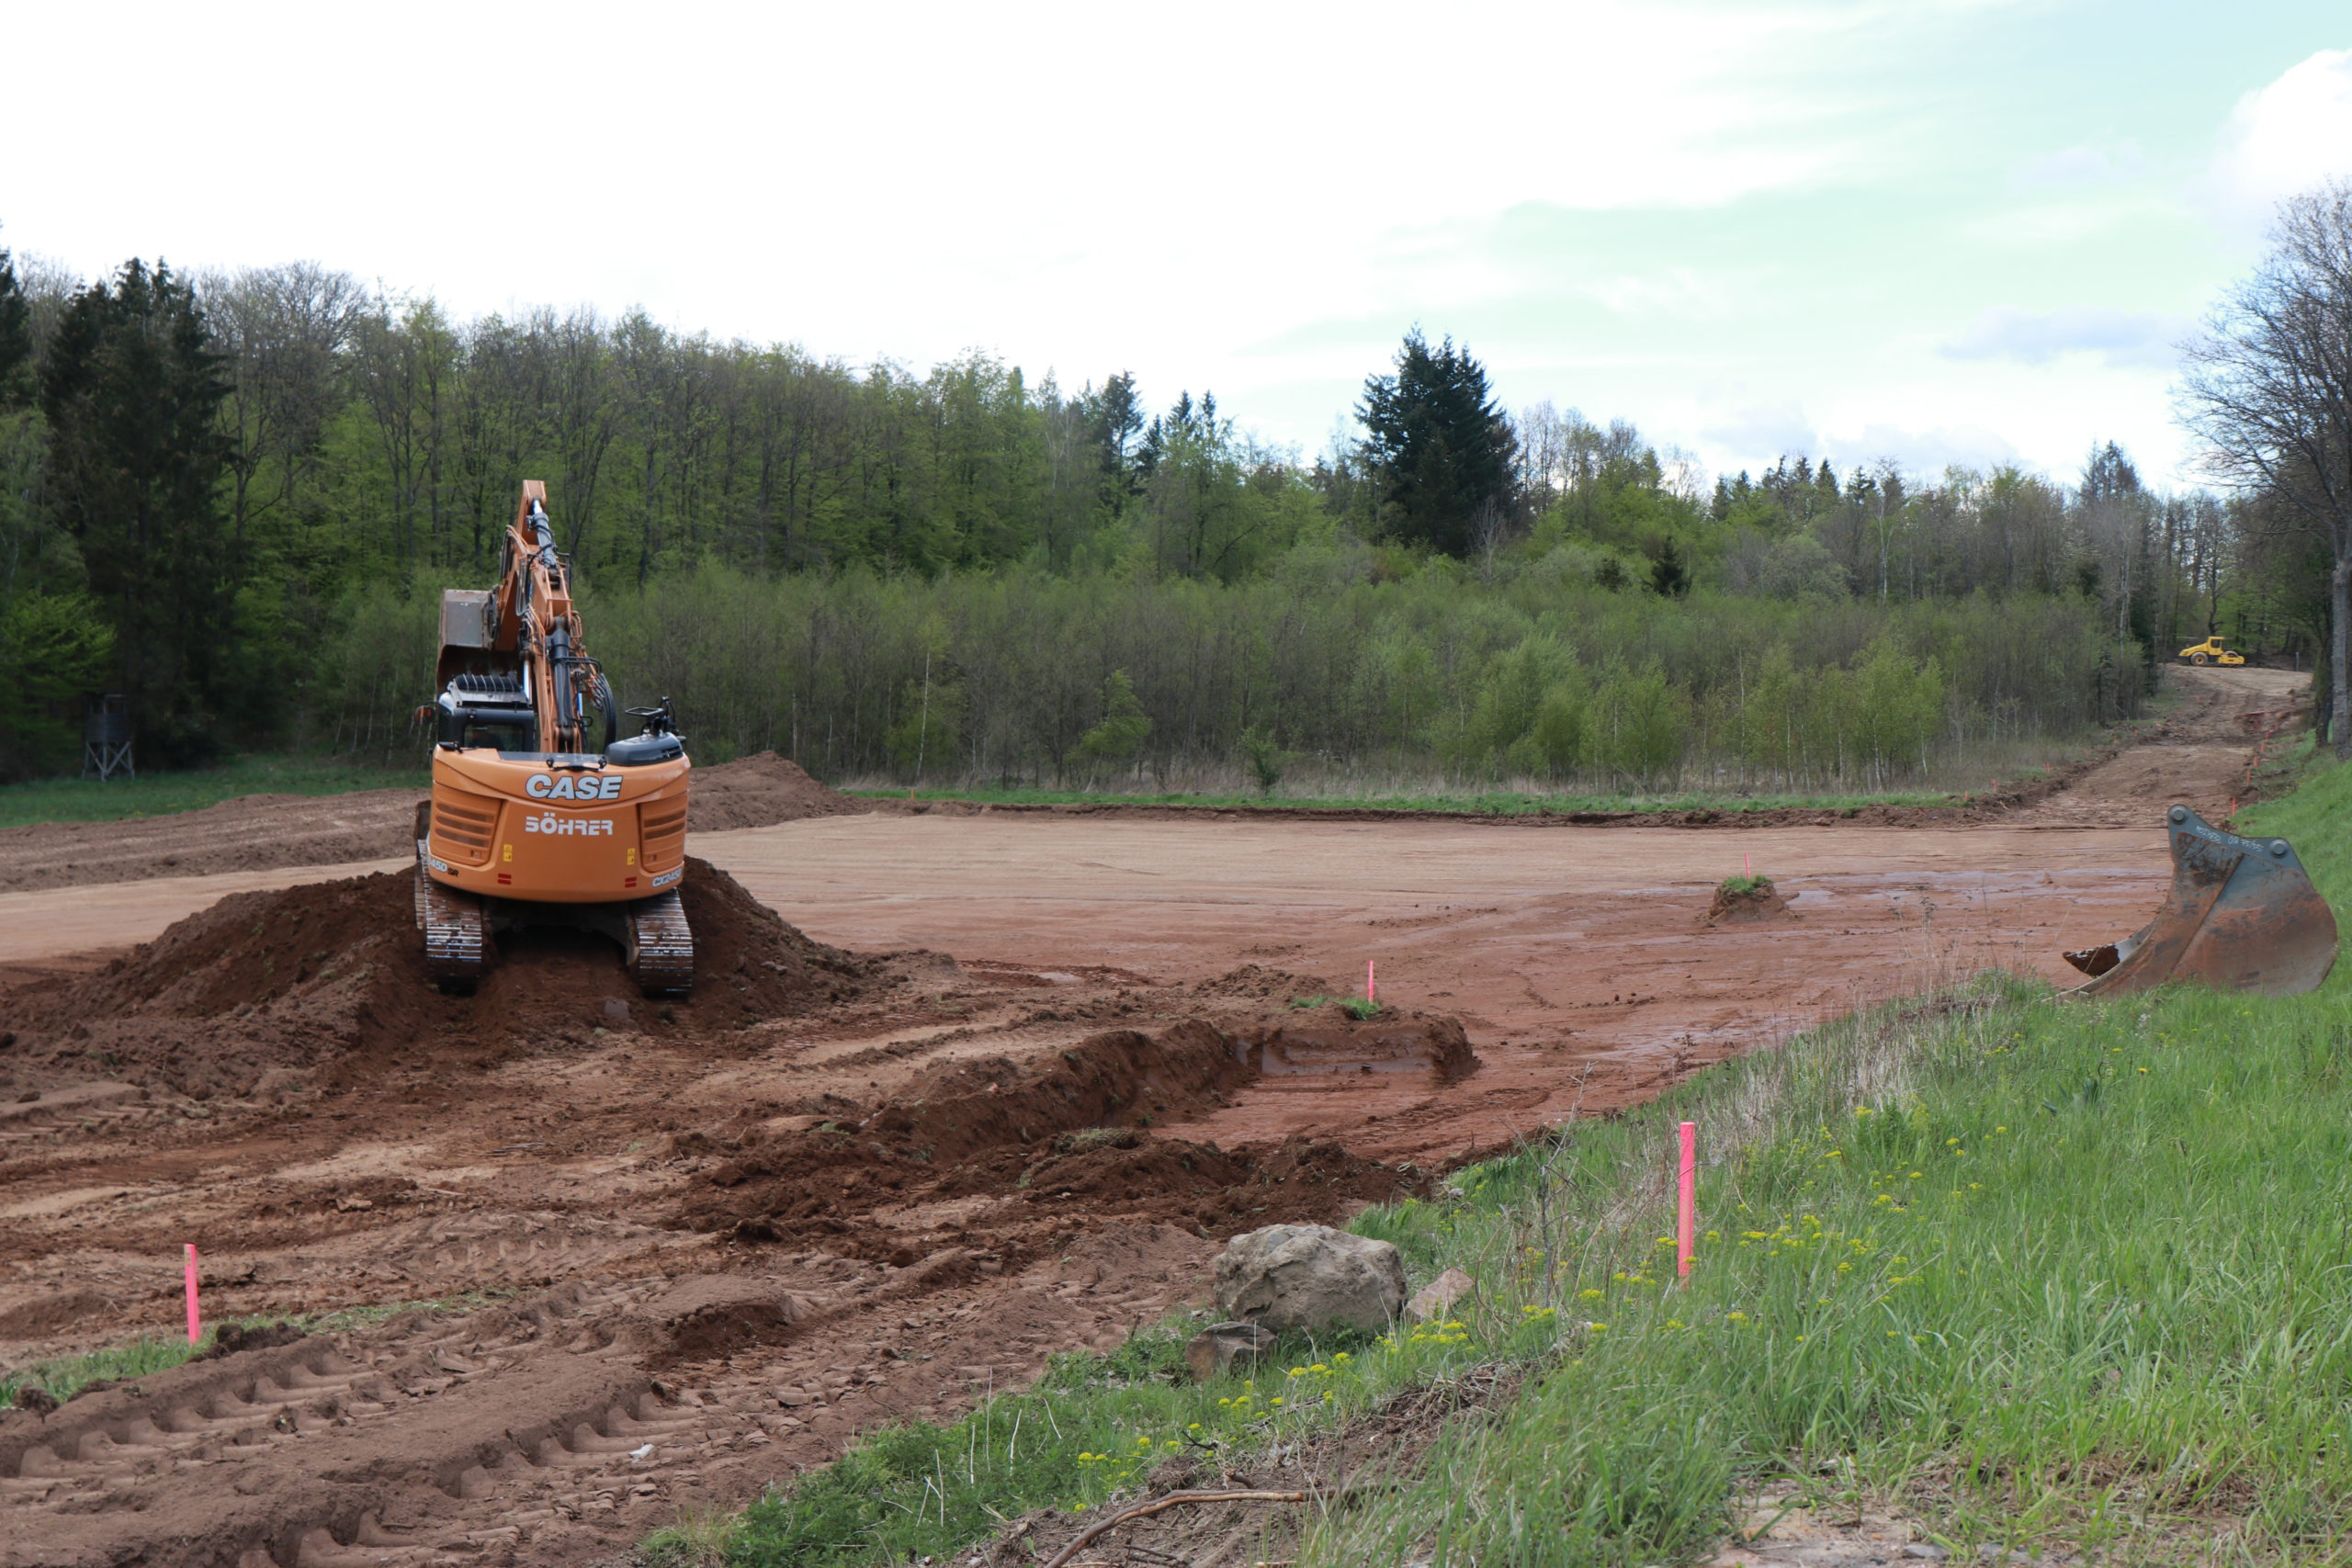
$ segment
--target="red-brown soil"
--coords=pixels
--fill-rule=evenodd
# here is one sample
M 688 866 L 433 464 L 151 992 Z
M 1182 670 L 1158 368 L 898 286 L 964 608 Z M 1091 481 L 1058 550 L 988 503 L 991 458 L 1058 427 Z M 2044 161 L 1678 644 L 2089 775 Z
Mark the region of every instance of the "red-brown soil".
M 207 878 L 1 896 L 0 1083 L 0 1357 L 13 1363 L 175 1328 L 182 1243 L 204 1248 L 208 1310 L 216 1317 L 450 1303 L 232 1355 L 0 1421 L 0 1563 L 553 1564 L 612 1559 L 683 1508 L 733 1507 L 881 1422 L 957 1411 L 978 1391 L 1033 1376 L 1050 1351 L 1113 1344 L 1136 1323 L 1204 1299 L 1205 1266 L 1233 1232 L 1419 1190 L 1449 1161 L 1570 1117 L 1636 1102 L 1703 1066 L 1943 970 L 1996 961 L 2062 979 L 2057 953 L 2139 925 L 2165 885 L 2161 808 L 2177 776 L 2211 816 L 2230 770 L 2152 752 L 2248 745 L 2235 715 L 2277 702 L 2201 671 L 2157 743 L 2123 755 L 2108 820 L 2064 820 L 2065 794 L 1988 823 L 1788 823 L 1724 839 L 1680 829 L 1561 827 L 1533 839 L 1466 821 L 1165 820 L 1042 814 L 807 815 L 780 826 L 700 834 L 688 895 L 704 962 L 694 999 L 664 1013 L 622 984 L 616 954 L 587 938 L 518 942 L 474 998 L 442 998 L 422 980 L 404 876 L 347 876 L 220 901 Z M 1712 891 L 1747 855 L 1789 903 L 1771 919 L 1707 926 Z M 145 947 L 95 963 L 61 942 L 96 917 Z M 1293 1004 L 1357 992 L 1366 957 L 1379 960 L 1380 1015 Z
M 237 797 L 203 809 L 161 817 L 107 822 L 59 822 L 0 829 L 0 893 L 293 867 L 318 867 L 406 856 L 412 852 L 414 815 L 424 791 L 385 789 L 329 795 L 266 795 Z M 705 831 L 750 828 L 867 809 L 864 805 L 815 781 L 796 764 L 771 751 L 695 771 L 690 794 L 690 829 Z
M 864 812 L 869 807 L 815 780 L 798 765 L 771 750 L 725 764 L 694 770 L 690 788 L 690 830 L 706 832 L 762 827 L 811 818 Z
M 52 1066 L 98 1062 L 118 1080 L 199 1097 L 250 1093 L 273 1068 L 313 1075 L 323 1085 L 408 1059 L 476 1064 L 509 1051 L 581 1045 L 594 1031 L 628 1024 L 656 1040 L 680 1034 L 707 1037 L 855 999 L 889 966 L 811 942 L 716 869 L 691 858 L 683 895 L 696 940 L 696 985 L 689 998 L 650 1003 L 626 980 L 616 947 L 587 933 L 532 931 L 506 940 L 475 997 L 444 997 L 427 977 L 413 919 L 413 874 L 384 873 L 233 896 L 181 921 L 94 974 L 22 987 L 9 998 L 16 1061 Z

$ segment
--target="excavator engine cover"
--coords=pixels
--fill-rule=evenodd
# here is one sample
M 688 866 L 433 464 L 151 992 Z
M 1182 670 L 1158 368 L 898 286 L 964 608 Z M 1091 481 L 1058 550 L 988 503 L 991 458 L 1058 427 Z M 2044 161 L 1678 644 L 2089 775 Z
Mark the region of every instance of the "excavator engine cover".
M 2165 903 L 2148 925 L 2120 942 L 2064 955 L 2092 979 L 2068 995 L 2113 996 L 2145 990 L 2173 980 L 2193 980 L 2219 988 L 2284 997 L 2313 990 L 2326 978 L 2337 953 L 2335 918 L 2285 840 L 2242 837 L 2212 828 L 2187 806 L 2174 805 L 2168 812 L 2173 879 Z

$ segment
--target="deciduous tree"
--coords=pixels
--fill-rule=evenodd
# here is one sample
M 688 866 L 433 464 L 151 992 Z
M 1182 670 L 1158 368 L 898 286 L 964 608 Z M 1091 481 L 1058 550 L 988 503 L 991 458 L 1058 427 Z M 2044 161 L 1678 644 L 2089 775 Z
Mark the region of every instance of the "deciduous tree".
M 2181 412 L 2188 425 L 2205 440 L 2211 470 L 2247 491 L 2276 498 L 2279 513 L 2324 542 L 2330 551 L 2329 727 L 2339 755 L 2352 755 L 2352 181 L 2338 180 L 2282 203 L 2272 229 L 2270 253 L 2214 315 L 2205 333 L 2188 344 Z

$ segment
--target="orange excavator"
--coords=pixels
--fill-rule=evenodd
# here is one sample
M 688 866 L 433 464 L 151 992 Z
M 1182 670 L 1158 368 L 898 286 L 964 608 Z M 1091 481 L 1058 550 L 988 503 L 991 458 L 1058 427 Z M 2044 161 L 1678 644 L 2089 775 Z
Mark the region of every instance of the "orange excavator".
M 684 874 L 690 763 L 669 702 L 633 711 L 642 733 L 621 739 L 616 699 L 600 664 L 587 653 L 566 562 L 558 550 L 541 481 L 527 480 L 503 543 L 501 582 L 494 590 L 445 590 L 434 703 L 418 712 L 435 727 L 431 799 L 418 807 L 416 905 L 428 972 L 446 992 L 469 993 L 495 958 L 495 937 L 532 925 L 566 925 L 606 933 L 621 945 L 630 976 L 649 996 L 686 993 L 693 981 L 693 942 L 679 892 Z M 589 747 L 592 725 L 602 728 L 602 750 Z

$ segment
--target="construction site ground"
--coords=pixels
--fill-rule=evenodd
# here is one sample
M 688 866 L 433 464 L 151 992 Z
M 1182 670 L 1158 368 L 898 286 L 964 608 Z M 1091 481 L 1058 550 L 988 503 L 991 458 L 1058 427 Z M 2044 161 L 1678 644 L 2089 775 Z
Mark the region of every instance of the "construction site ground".
M 1788 819 L 1740 829 L 1114 812 L 865 811 L 770 759 L 699 775 L 690 903 L 700 951 L 691 1001 L 647 1002 L 591 938 L 526 937 L 472 998 L 442 998 L 424 982 L 398 840 L 415 798 L 242 802 L 135 826 L 10 829 L 0 929 L 0 1362 L 15 1365 L 177 1329 L 184 1243 L 202 1248 L 208 1311 L 220 1319 L 392 1308 L 389 1315 L 0 1416 L 0 1563 L 561 1564 L 609 1559 L 684 1508 L 735 1507 L 883 1421 L 938 1416 L 1205 1295 L 1205 1268 L 1227 1235 L 1281 1220 L 1333 1221 L 1561 1119 L 1641 1101 L 1702 1066 L 1953 971 L 1999 964 L 2068 982 L 2060 952 L 2125 934 L 2154 910 L 2167 876 L 2162 808 L 2177 798 L 2220 820 L 2305 679 L 2276 671 L 2179 669 L 2163 723 L 2033 804 L 1994 814 Z M 356 863 L 243 864 L 238 851 L 293 815 L 316 844 L 393 842 Z M 1774 877 L 1780 899 L 1710 917 L 1715 885 L 1747 869 Z M 1366 1021 L 1297 999 L 1360 995 L 1375 963 L 1382 1015 Z

